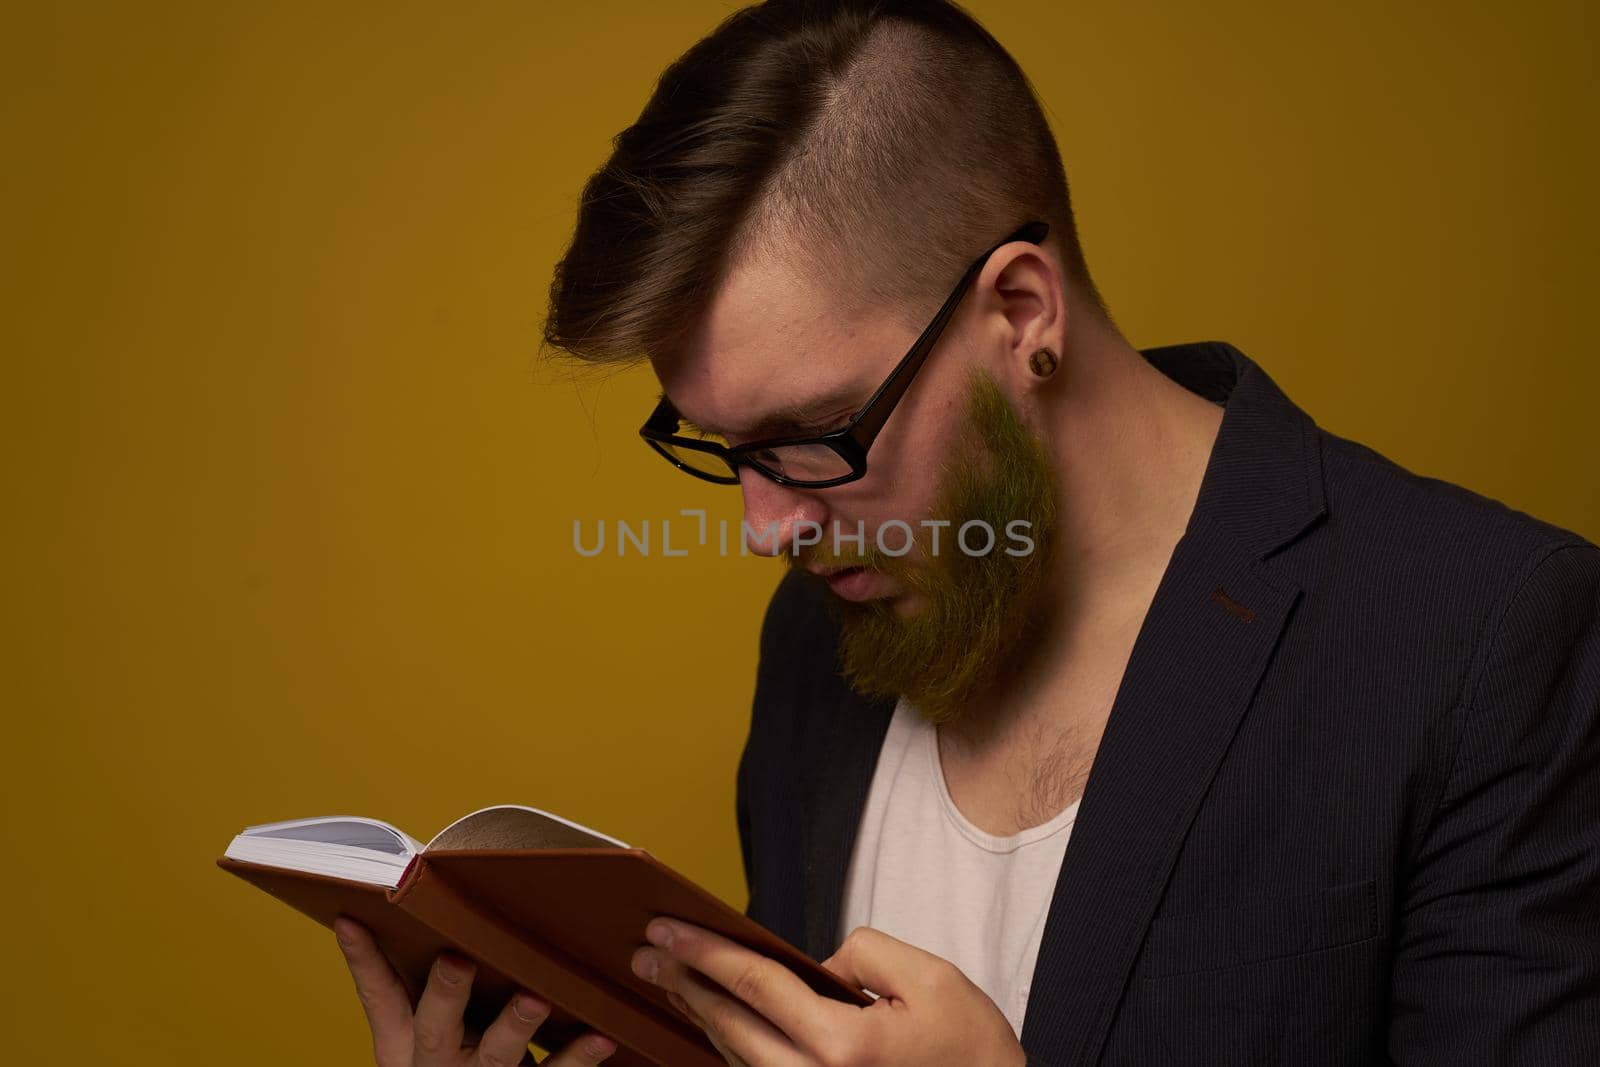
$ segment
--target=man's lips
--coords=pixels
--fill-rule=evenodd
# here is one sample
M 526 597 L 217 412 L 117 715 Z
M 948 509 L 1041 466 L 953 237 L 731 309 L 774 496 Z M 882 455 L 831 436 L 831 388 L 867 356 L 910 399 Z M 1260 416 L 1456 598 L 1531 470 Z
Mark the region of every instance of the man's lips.
M 879 592 L 880 575 L 870 569 L 859 566 L 848 567 L 808 568 L 812 573 L 820 575 L 827 581 L 832 592 L 845 600 L 858 601 L 869 599 Z

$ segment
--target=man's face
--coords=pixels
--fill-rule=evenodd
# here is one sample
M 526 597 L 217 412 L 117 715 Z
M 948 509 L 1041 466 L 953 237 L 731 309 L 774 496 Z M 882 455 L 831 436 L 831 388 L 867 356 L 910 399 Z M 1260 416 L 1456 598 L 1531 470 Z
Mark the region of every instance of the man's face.
M 922 524 L 915 554 L 895 555 L 869 542 L 864 552 L 835 553 L 827 543 L 790 561 L 797 566 L 864 564 L 869 570 L 892 576 L 919 595 L 919 610 L 909 615 L 892 611 L 883 600 L 833 601 L 831 607 L 840 626 L 840 663 L 849 682 L 859 691 L 884 696 L 905 695 L 928 721 L 947 724 L 976 715 L 975 701 L 1007 667 L 1019 666 L 1035 645 L 1042 625 L 1055 514 L 1055 477 L 1041 444 L 1019 419 L 993 378 L 978 364 L 971 367 L 964 425 L 947 452 L 931 517 L 949 523 L 944 527 Z
M 950 723 L 1019 650 L 1030 616 L 1039 607 L 1054 515 L 1055 481 L 1042 445 L 1017 416 L 969 335 L 970 318 L 959 311 L 871 449 L 865 478 L 821 491 L 783 487 L 746 468 L 740 474 L 752 551 L 786 555 L 790 564 L 822 573 L 852 568 L 829 579 L 846 675 L 858 690 L 877 695 L 905 695 L 928 720 Z M 896 322 L 889 316 L 840 318 L 833 300 L 810 282 L 778 267 L 732 271 L 683 360 L 658 371 L 667 394 L 684 417 L 734 443 L 780 434 L 836 429 L 863 406 L 916 337 L 922 323 Z M 776 543 L 758 537 L 768 527 L 778 530 Z M 864 530 L 864 545 L 848 539 Z

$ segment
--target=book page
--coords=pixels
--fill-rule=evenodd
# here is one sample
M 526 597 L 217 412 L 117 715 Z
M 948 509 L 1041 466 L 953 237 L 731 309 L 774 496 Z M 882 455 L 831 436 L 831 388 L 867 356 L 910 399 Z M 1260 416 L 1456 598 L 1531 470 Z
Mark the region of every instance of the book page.
M 508 805 L 485 808 L 464 817 L 444 829 L 427 844 L 426 850 L 457 849 L 534 849 L 604 847 L 629 848 L 624 842 L 548 812 L 529 807 Z
M 410 859 L 422 848 L 418 842 L 389 824 L 361 817 L 344 816 L 294 820 L 251 826 L 235 837 L 224 854 L 231 859 L 391 887 L 396 886 Z
M 292 820 L 249 826 L 242 835 L 260 838 L 274 838 L 342 845 L 397 855 L 409 855 L 421 850 L 421 844 L 391 824 L 368 818 L 351 816 L 336 816 Z

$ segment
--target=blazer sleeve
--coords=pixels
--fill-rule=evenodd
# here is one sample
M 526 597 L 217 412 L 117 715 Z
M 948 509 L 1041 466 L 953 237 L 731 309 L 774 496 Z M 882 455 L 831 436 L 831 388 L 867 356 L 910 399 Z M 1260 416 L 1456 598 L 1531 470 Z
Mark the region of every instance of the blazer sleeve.
M 748 893 L 745 915 L 753 917 L 760 911 L 756 897 L 753 830 L 751 808 L 753 786 L 750 779 L 757 773 L 755 766 L 759 749 L 756 734 L 762 714 L 771 648 L 775 629 L 782 624 L 776 615 L 779 610 L 780 595 L 775 593 L 769 604 L 763 620 L 758 656 L 756 690 L 752 705 L 750 727 L 741 751 L 736 776 L 736 813 L 743 871 Z
M 1600 1064 L 1600 549 L 1582 540 L 1549 546 L 1529 564 L 1487 628 L 1464 685 L 1450 767 L 1400 894 L 1392 976 L 1389 1054 L 1397 1064 Z
M 759 909 L 755 900 L 752 832 L 749 804 L 749 787 L 747 783 L 747 768 L 750 761 L 748 738 L 741 753 L 736 776 L 736 795 L 735 799 L 737 826 L 741 850 L 742 868 L 747 889 L 747 900 L 744 910 L 746 916 L 754 918 Z
M 783 721 L 793 716 L 790 697 L 795 687 L 794 647 L 798 635 L 808 623 L 806 589 L 802 572 L 790 571 L 778 585 L 768 605 L 761 629 L 756 683 L 749 730 L 741 752 L 736 777 L 736 813 L 744 874 L 748 893 L 745 914 L 768 926 L 774 925 L 772 913 L 763 897 L 764 887 L 757 853 L 760 834 L 755 815 L 755 804 L 772 795 L 782 756 L 789 747 L 783 739 L 794 727 Z

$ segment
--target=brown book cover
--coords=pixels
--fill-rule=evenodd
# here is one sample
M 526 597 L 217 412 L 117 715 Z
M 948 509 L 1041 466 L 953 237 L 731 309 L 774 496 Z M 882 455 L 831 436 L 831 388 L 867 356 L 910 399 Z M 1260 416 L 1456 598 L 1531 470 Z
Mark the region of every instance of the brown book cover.
M 300 820 L 249 828 L 236 838 L 218 865 L 328 927 L 342 913 L 370 928 L 416 1002 L 435 956 L 446 948 L 473 959 L 479 967 L 465 1024 L 480 1031 L 492 1021 L 518 986 L 549 1000 L 553 1012 L 534 1037 L 538 1046 L 557 1049 L 586 1029 L 600 1031 L 619 1045 L 607 1064 L 623 1067 L 725 1067 L 725 1061 L 696 1026 L 672 1008 L 662 990 L 634 976 L 629 965 L 649 919 L 661 914 L 707 928 L 787 966 L 819 994 L 864 1006 L 872 1001 L 806 955 L 647 853 L 534 808 L 487 808 L 453 824 L 425 846 L 373 820 Z

